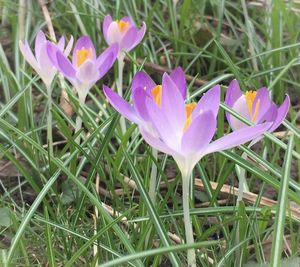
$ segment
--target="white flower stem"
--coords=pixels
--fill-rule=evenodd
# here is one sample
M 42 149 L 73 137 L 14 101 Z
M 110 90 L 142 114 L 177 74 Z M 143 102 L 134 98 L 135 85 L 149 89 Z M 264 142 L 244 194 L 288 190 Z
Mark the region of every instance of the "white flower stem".
M 190 219 L 189 200 L 189 189 L 191 177 L 191 173 L 183 173 L 182 171 L 182 199 L 183 205 L 184 221 L 186 240 L 186 244 L 193 244 L 194 242 L 193 232 L 191 218 Z M 195 249 L 188 249 L 187 254 L 188 263 L 188 267 L 196 267 L 196 262 Z
M 156 200 L 156 189 L 157 171 L 157 167 L 155 163 L 156 162 L 152 162 L 151 172 L 150 176 L 149 189 L 149 196 L 153 204 L 155 204 Z M 152 148 L 152 154 L 155 161 L 157 160 L 158 152 L 155 148 Z
M 246 173 L 245 169 L 240 167 L 241 166 L 236 165 L 236 171 L 238 176 L 239 182 L 238 194 L 237 199 L 237 203 L 243 199 L 243 196 L 244 192 L 249 192 L 249 189 L 246 178 Z M 242 158 L 246 160 L 247 158 L 247 154 L 245 152 L 242 154 Z
M 53 156 L 53 143 L 52 126 L 52 110 L 51 112 L 52 106 L 52 92 L 51 83 L 50 85 L 46 85 L 47 91 L 47 107 L 48 111 L 47 118 L 47 139 L 49 154 L 51 156 Z
M 118 74 L 117 87 L 117 91 L 120 97 L 124 96 L 123 95 L 122 88 L 123 90 L 123 77 L 124 63 L 125 53 L 121 51 L 120 52 L 117 59 L 118 61 Z M 121 130 L 123 135 L 124 135 L 126 131 L 126 127 L 125 118 L 122 116 L 121 115 L 120 122 Z
M 82 110 L 85 102 L 86 96 L 87 95 L 83 95 L 79 94 L 79 102 L 80 106 L 78 112 L 78 114 L 76 118 L 75 130 L 74 133 L 76 134 L 82 127 L 82 117 L 83 113 Z M 79 133 L 75 140 L 76 144 L 80 145 L 81 138 Z

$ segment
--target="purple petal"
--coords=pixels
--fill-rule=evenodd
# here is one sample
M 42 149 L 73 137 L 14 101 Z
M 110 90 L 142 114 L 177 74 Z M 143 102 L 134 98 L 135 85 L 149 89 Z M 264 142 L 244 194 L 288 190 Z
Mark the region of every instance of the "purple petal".
M 104 93 L 106 96 L 111 105 L 120 113 L 126 118 L 131 121 L 137 124 L 141 123 L 133 107 L 122 98 L 116 93 L 114 92 L 108 87 L 104 85 L 103 87 Z
M 102 29 L 105 40 L 107 41 L 107 33 L 109 25 L 113 22 L 111 21 L 113 21 L 111 16 L 110 15 L 106 15 L 108 16 L 105 16 L 103 23 L 103 25 Z
M 137 38 L 138 34 L 138 31 L 136 27 L 134 26 L 133 26 L 129 28 L 120 41 L 120 49 L 125 49 L 123 50 L 129 51 L 135 46 L 135 42 Z
M 42 47 L 46 42 L 47 41 L 45 36 L 43 32 L 41 31 L 39 31 L 36 37 L 35 42 L 35 55 L 37 59 L 38 60 L 40 56 L 40 51 Z
M 90 60 L 86 60 L 78 69 L 76 74 L 76 78 L 82 83 L 83 83 L 90 86 L 88 87 L 91 87 L 97 81 L 98 75 L 98 71 L 95 65 L 95 62 L 94 62 Z
M 132 82 L 132 92 L 134 92 L 136 88 L 142 87 L 143 89 L 147 91 L 149 95 L 151 95 L 151 91 L 156 85 L 149 75 L 147 73 L 140 71 L 135 74 L 135 75 Z
M 152 99 L 148 98 L 147 97 L 146 102 L 147 110 L 153 127 L 155 128 L 160 138 L 166 145 L 175 150 L 179 151 L 181 146 L 181 140 L 183 132 L 183 123 L 180 128 L 181 129 L 177 128 L 176 121 L 172 120 L 171 120 L 167 117 L 167 113 L 157 106 L 157 105 Z
M 149 121 L 150 119 L 147 108 L 146 103 L 146 99 L 150 98 L 149 97 L 149 94 L 142 88 L 144 87 L 138 87 L 132 92 L 133 104 L 134 107 L 139 116 L 146 121 Z
M 112 58 L 110 67 L 109 68 L 112 66 L 117 57 L 119 49 L 119 47 L 117 43 L 113 44 L 104 50 L 96 60 L 96 65 L 98 69 L 104 67 L 102 66 L 107 60 L 107 58 Z
M 59 40 L 57 44 L 57 46 L 60 51 L 64 51 L 65 41 L 65 39 L 63 35 Z
M 225 99 L 225 104 L 232 108 L 234 104 L 243 94 L 241 90 L 237 80 L 235 79 L 233 80 L 232 80 L 227 89 Z M 230 120 L 230 113 L 226 112 L 226 116 L 228 123 Z
M 59 50 L 56 45 L 55 45 L 49 41 L 47 41 L 46 48 L 47 54 L 50 60 L 55 67 L 59 70 L 60 70 L 60 68 L 57 61 L 56 52 Z
M 173 81 L 177 86 L 181 93 L 183 98 L 186 99 L 186 89 L 187 91 L 186 85 L 186 81 L 184 72 L 182 68 L 180 67 L 178 67 L 172 71 L 170 75 L 170 76 Z
M 196 118 L 192 122 L 190 126 L 186 130 L 183 136 L 181 144 L 182 149 L 184 154 L 190 154 L 199 152 L 204 150 L 209 143 L 213 137 L 216 130 L 217 121 L 215 116 L 210 110 L 201 114 Z
M 157 137 L 155 137 L 146 131 L 142 128 L 140 126 L 140 131 L 143 137 L 147 143 L 156 149 L 164 153 L 174 156 L 174 155 L 178 157 L 178 156 L 180 157 L 177 152 L 173 150 L 173 149 L 169 147 Z
M 65 49 L 64 50 L 64 54 L 67 58 L 68 57 L 72 49 L 74 38 L 73 40 L 73 36 L 72 35 Z
M 290 103 L 290 99 L 288 95 L 287 94 L 284 100 L 284 101 L 278 109 L 277 111 L 277 115 L 275 121 L 274 120 L 273 124 L 269 130 L 269 132 L 272 132 L 277 129 L 282 122 L 285 118 L 288 112 Z
M 97 66 L 98 70 L 99 70 L 99 74 L 98 79 L 101 79 L 110 69 L 113 65 L 116 59 L 118 51 L 118 46 L 119 45 L 115 44 L 105 50 L 104 53 L 106 53 L 107 56 L 105 57 L 103 57 L 103 61 L 100 66 Z M 109 51 L 109 53 L 106 52 Z M 102 59 L 101 60 L 102 62 Z
M 77 41 L 73 50 L 72 65 L 75 66 L 76 66 L 76 56 L 77 50 L 81 50 L 83 47 L 87 50 L 91 49 L 92 51 L 92 59 L 93 61 L 96 60 L 96 54 L 94 46 L 89 36 L 81 36 Z
M 270 128 L 271 124 L 272 123 L 262 123 L 264 124 L 253 125 L 255 126 L 250 126 L 242 128 L 222 137 L 208 145 L 207 149 L 204 152 L 204 154 L 207 154 L 232 148 L 240 145 L 245 143 L 258 137 L 264 133 Z
M 60 71 L 68 78 L 75 78 L 76 74 L 76 70 L 75 70 L 70 62 L 64 55 L 61 51 L 57 49 L 56 54 L 57 65 Z
M 161 109 L 162 113 L 164 113 L 167 118 L 172 124 L 174 130 L 177 131 L 182 131 L 183 129 L 184 124 L 186 120 L 185 104 L 182 96 L 177 87 L 169 76 L 166 72 L 163 76 L 162 86 Z
M 129 51 L 131 50 L 139 44 L 143 38 L 145 34 L 146 30 L 146 25 L 143 21 L 143 25 L 140 30 L 139 30 L 134 26 L 131 27 L 122 38 L 120 44 L 120 49 L 125 49 L 123 50 Z
M 39 71 L 39 67 L 38 63 L 31 50 L 27 42 L 25 42 L 25 44 L 21 41 L 19 41 L 19 48 L 22 54 L 26 60 L 32 67 L 37 73 Z
M 56 73 L 56 69 L 54 65 L 52 63 L 47 53 L 47 43 L 43 43 L 45 44 L 40 48 L 40 52 L 39 63 L 41 71 L 43 74 L 41 78 L 42 78 L 45 84 L 50 85 Z
M 196 118 L 200 113 L 207 111 L 211 111 L 214 115 L 216 117 L 218 113 L 220 102 L 220 90 L 221 90 L 219 85 L 216 85 L 205 93 L 199 101 L 192 113 L 192 119 Z
M 256 114 L 255 113 L 256 106 L 259 100 L 259 102 L 258 114 L 255 121 L 258 123 L 260 123 L 262 118 L 263 118 L 270 108 L 272 103 L 270 99 L 269 92 L 267 88 L 264 87 L 258 90 L 253 102 L 252 107 L 252 114 Z

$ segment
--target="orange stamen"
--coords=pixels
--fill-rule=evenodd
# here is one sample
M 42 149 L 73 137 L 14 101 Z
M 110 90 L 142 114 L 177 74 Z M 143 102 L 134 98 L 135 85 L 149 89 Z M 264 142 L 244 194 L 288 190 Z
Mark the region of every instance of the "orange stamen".
M 88 50 L 83 47 L 82 46 L 81 50 L 76 50 L 76 63 L 77 67 L 78 67 L 84 63 L 87 59 L 92 59 L 92 48 L 89 48 Z
M 129 27 L 129 22 L 128 22 L 121 20 L 120 21 L 116 21 L 118 25 L 119 30 L 122 34 L 123 31 L 127 31 Z
M 191 117 L 193 111 L 197 104 L 196 102 L 193 102 L 185 105 L 186 116 L 186 120 L 184 124 L 183 131 L 187 131 L 186 130 L 189 126 L 191 123 L 192 117 L 191 119 L 192 115 Z
M 162 85 L 158 85 L 154 87 L 151 91 L 152 95 L 154 99 L 154 102 L 159 106 L 161 105 L 162 89 Z
M 255 109 L 254 113 L 252 112 L 254 100 L 256 96 L 257 92 L 255 91 L 247 91 L 245 94 L 246 101 L 249 114 L 252 122 L 256 122 L 255 121 L 257 118 L 259 110 L 260 103 L 260 99 L 256 102 Z

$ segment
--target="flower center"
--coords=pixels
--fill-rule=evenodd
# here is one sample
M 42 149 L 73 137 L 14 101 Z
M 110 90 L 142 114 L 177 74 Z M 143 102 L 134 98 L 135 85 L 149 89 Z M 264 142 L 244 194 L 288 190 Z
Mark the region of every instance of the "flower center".
M 120 21 L 116 21 L 118 25 L 119 30 L 122 34 L 123 31 L 127 31 L 129 27 L 129 22 L 128 22 L 121 20 Z
M 196 102 L 191 102 L 193 103 L 185 104 L 186 118 L 186 120 L 184 124 L 183 131 L 184 132 L 185 132 L 187 128 L 188 128 L 191 123 L 191 116 L 193 111 L 197 104 Z
M 87 59 L 92 59 L 92 48 L 89 48 L 88 50 L 83 47 L 82 46 L 81 50 L 76 50 L 76 63 L 77 67 L 78 67 L 84 63 Z
M 159 106 L 161 105 L 162 89 L 162 85 L 158 85 L 154 87 L 151 91 L 152 95 L 154 99 L 154 102 Z
M 254 113 L 252 112 L 253 110 L 253 106 L 254 100 L 256 96 L 257 92 L 255 91 L 250 90 L 245 93 L 245 97 L 249 114 L 252 122 L 255 122 L 257 118 L 260 104 L 260 98 L 256 103 Z

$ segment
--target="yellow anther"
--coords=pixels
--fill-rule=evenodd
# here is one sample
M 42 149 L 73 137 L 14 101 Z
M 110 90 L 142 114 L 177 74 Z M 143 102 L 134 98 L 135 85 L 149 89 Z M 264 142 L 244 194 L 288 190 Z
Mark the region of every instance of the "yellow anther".
M 254 113 L 252 112 L 253 108 L 254 99 L 255 99 L 257 92 L 255 91 L 250 91 L 252 90 L 245 92 L 245 97 L 249 114 L 252 122 L 256 122 L 255 121 L 258 115 L 260 103 L 260 98 L 256 103 Z
M 191 119 L 192 115 L 191 117 L 193 111 L 197 104 L 196 102 L 193 102 L 185 105 L 186 116 L 186 120 L 184 124 L 183 131 L 187 131 L 186 130 L 189 126 L 191 123 L 192 117 Z
M 82 46 L 81 50 L 76 50 L 76 63 L 77 67 L 78 67 L 84 63 L 87 59 L 92 59 L 92 48 L 89 48 L 88 50 L 83 47 Z
M 127 31 L 129 27 L 129 22 L 125 22 L 127 21 L 119 20 L 121 21 L 116 21 L 118 25 L 118 27 L 120 32 Z
M 153 98 L 154 98 L 154 102 L 159 106 L 161 105 L 162 89 L 162 86 L 160 85 L 158 85 L 154 87 L 151 91 Z

